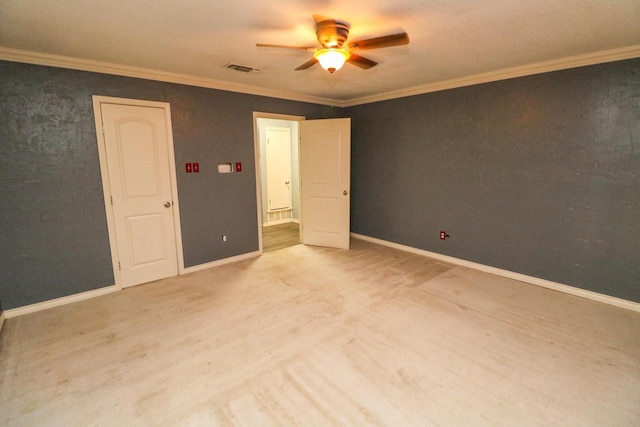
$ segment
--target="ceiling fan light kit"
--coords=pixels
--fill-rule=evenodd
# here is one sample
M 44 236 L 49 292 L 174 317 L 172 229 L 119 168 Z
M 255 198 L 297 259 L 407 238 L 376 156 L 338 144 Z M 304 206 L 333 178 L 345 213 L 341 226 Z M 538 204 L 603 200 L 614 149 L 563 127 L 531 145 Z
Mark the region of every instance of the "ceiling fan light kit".
M 341 69 L 345 62 L 349 59 L 351 55 L 348 50 L 344 49 L 328 48 L 324 48 L 326 49 L 321 49 L 315 52 L 314 56 L 319 62 L 322 67 L 323 68 L 331 73 Z
M 321 44 L 321 48 L 267 44 L 257 44 L 258 47 L 300 49 L 314 52 L 314 57 L 298 67 L 295 71 L 305 70 L 319 62 L 324 69 L 332 73 L 342 68 L 346 61 L 365 70 L 377 65 L 376 62 L 352 52 L 359 50 L 383 48 L 409 44 L 409 38 L 407 33 L 403 32 L 390 35 L 365 39 L 347 43 L 350 27 L 348 23 L 319 15 L 313 15 L 316 30 L 317 40 Z

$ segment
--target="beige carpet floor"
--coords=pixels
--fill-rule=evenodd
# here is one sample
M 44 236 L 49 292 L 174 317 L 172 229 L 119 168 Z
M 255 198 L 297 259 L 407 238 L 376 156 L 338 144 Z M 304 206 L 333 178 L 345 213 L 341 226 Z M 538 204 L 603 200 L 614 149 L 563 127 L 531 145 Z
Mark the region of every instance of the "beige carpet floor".
M 292 425 L 309 426 L 640 426 L 640 313 L 626 310 L 353 239 L 351 251 L 297 245 L 253 259 L 131 288 L 98 298 L 7 320 L 0 342 L 0 426 L 200 426 L 225 425 L 258 426 Z

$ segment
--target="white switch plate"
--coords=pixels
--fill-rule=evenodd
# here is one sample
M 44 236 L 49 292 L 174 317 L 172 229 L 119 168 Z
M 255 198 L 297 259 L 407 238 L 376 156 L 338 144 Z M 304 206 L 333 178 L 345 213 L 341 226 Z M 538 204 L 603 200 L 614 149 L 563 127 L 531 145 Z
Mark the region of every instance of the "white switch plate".
M 233 168 L 232 163 L 218 163 L 218 172 L 221 173 L 231 173 L 233 172 Z

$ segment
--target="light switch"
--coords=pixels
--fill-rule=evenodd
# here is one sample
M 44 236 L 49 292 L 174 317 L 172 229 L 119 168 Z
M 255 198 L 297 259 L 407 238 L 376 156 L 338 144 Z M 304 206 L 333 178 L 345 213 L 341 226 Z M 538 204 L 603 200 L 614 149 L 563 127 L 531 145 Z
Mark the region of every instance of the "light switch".
M 232 173 L 233 171 L 232 164 L 230 163 L 218 163 L 218 172 L 221 173 Z

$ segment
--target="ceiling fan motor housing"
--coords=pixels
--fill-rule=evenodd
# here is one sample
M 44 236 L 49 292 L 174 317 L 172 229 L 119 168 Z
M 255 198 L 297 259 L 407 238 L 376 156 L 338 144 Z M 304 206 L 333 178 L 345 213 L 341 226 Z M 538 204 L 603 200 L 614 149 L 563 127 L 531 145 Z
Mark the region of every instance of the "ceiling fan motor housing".
M 333 20 L 325 20 L 316 24 L 316 32 L 318 40 L 325 48 L 340 48 L 347 39 L 349 34 L 349 25 L 345 22 Z

